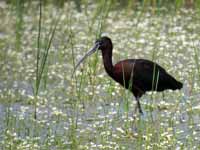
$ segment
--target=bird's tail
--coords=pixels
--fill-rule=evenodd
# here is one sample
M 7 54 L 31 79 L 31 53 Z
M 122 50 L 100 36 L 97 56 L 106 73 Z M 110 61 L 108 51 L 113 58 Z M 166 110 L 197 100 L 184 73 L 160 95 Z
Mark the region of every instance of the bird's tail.
M 168 80 L 170 87 L 169 88 L 173 90 L 180 89 L 183 87 L 183 84 L 175 79 L 176 78 L 170 77 L 170 80 Z

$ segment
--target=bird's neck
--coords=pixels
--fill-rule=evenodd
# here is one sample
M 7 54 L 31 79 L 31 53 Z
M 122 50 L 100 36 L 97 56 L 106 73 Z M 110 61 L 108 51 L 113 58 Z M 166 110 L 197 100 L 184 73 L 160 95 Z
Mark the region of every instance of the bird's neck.
M 108 74 L 112 77 L 113 77 L 113 71 L 112 56 L 112 50 L 104 50 L 106 51 L 102 51 L 103 60 L 104 66 L 105 69 Z

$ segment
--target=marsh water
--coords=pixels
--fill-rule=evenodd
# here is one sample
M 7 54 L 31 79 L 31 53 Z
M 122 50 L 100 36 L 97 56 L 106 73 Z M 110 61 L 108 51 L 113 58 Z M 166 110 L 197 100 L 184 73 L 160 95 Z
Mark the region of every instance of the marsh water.
M 0 34 L 0 111 L 0 149 L 125 149 L 200 149 L 200 74 L 199 70 L 200 66 L 199 38 L 200 30 L 200 16 L 198 11 L 187 9 L 181 9 L 173 13 L 162 7 L 159 13 L 149 8 L 146 12 L 141 9 L 136 11 L 124 9 L 110 9 L 107 5 L 89 3 L 82 6 L 84 11 L 79 12 L 73 2 L 66 3 L 61 9 L 51 5 L 44 6 L 42 14 L 41 47 L 45 48 L 48 44 L 48 35 L 56 21 L 58 24 L 53 38 L 38 95 L 35 95 L 35 77 L 38 30 L 38 4 L 33 2 L 32 7 L 26 6 L 22 16 L 18 15 L 18 11 L 5 2 L 0 2 L 0 15 L 1 19 Z M 113 41 L 114 46 L 113 55 L 113 62 L 128 58 L 143 58 L 155 61 L 165 68 L 174 77 L 184 83 L 183 89 L 179 91 L 167 91 L 163 93 L 149 92 L 140 99 L 145 115 L 140 115 L 135 109 L 136 103 L 133 95 L 111 79 L 105 72 L 102 61 L 101 53 L 98 52 L 86 60 L 80 67 L 72 79 L 72 73 L 75 65 L 88 49 L 92 47 L 99 33 L 110 37 Z

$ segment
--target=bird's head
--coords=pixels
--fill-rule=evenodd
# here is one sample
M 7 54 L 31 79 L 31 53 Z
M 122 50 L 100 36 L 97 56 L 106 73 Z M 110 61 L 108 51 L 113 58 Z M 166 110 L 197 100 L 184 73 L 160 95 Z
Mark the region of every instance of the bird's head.
M 107 49 L 112 49 L 112 42 L 110 38 L 105 36 L 103 37 L 99 38 L 101 39 L 96 40 L 95 45 L 98 45 L 99 46 L 98 49 L 103 51 Z
M 107 50 L 112 50 L 112 42 L 110 38 L 105 36 L 102 37 L 97 40 L 96 41 L 93 47 L 93 48 L 90 49 L 80 60 L 75 67 L 73 74 L 74 74 L 74 73 L 80 64 L 89 56 L 98 50 L 101 50 L 103 52 Z

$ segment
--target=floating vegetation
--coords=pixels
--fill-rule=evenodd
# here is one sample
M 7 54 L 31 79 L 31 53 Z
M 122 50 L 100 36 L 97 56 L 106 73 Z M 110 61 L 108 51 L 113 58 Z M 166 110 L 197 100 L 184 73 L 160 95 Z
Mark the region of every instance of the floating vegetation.
M 0 114 L 0 150 L 25 149 L 95 149 L 200 149 L 200 134 L 199 130 L 200 124 L 199 112 L 200 88 L 200 55 L 199 51 L 200 17 L 198 10 L 190 9 L 180 9 L 176 11 L 167 12 L 165 7 L 160 12 L 144 11 L 139 6 L 137 11 L 129 9 L 113 9 L 110 3 L 89 3 L 81 5 L 79 12 L 74 2 L 67 2 L 59 9 L 52 4 L 43 6 L 42 11 L 40 53 L 45 53 L 45 49 L 48 44 L 49 33 L 55 25 L 55 19 L 60 18 L 50 45 L 46 62 L 47 66 L 44 70 L 37 96 L 34 95 L 36 75 L 35 69 L 37 63 L 38 25 L 39 17 L 38 2 L 32 2 L 31 7 L 25 3 L 23 7 L 23 15 L 17 15 L 10 5 L 0 1 L 0 14 L 1 18 L 0 35 Z M 112 38 L 114 45 L 114 62 L 128 58 L 143 58 L 152 60 L 160 64 L 171 74 L 184 83 L 184 87 L 182 91 L 158 93 L 153 92 L 145 94 L 141 99 L 144 115 L 135 114 L 134 108 L 136 104 L 131 93 L 116 83 L 105 73 L 100 54 L 94 55 L 82 64 L 72 79 L 72 74 L 75 64 L 92 45 L 100 34 L 107 35 Z M 37 118 L 33 117 L 36 111 Z M 16 20 L 20 18 L 21 22 Z

